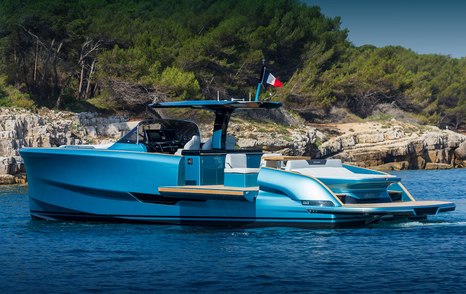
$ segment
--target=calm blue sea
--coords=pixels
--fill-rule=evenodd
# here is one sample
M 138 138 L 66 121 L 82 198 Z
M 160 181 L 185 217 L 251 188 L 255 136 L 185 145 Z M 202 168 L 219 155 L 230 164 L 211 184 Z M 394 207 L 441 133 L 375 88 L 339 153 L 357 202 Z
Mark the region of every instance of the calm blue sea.
M 315 230 L 288 228 L 234 229 L 215 229 L 196 227 L 34 221 L 29 218 L 27 188 L 22 186 L 0 187 L 0 293 L 72 293 L 95 292 L 127 293 L 144 292 L 167 293 L 238 293 L 280 293 L 287 292 L 310 293 L 336 293 L 359 292 L 369 293 L 400 292 L 439 292 L 464 293 L 466 289 L 466 169 L 441 171 L 411 171 L 397 172 L 417 199 L 440 199 L 454 201 L 458 207 L 456 211 L 440 215 L 423 222 L 379 224 L 368 228 L 329 230 Z

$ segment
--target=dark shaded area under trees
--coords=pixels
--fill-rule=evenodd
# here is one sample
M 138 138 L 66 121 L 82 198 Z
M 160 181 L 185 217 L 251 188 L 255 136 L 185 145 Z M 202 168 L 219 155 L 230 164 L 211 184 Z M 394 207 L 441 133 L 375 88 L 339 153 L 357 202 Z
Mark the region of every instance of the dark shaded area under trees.
M 326 115 L 333 106 L 342 107 L 363 118 L 371 115 L 378 105 L 387 104 L 415 115 L 420 121 L 459 129 L 466 121 L 466 58 L 457 59 L 439 55 L 420 55 L 401 47 L 378 48 L 371 46 L 354 47 L 347 38 L 347 31 L 340 29 L 340 18 L 329 18 L 323 15 L 318 7 L 311 7 L 294 0 L 266 0 L 262 1 L 230 0 L 215 1 L 189 0 L 174 1 L 86 0 L 73 1 L 59 0 L 0 0 L 0 106 L 18 106 L 25 107 L 44 106 L 61 109 L 81 110 L 90 109 L 139 111 L 152 100 L 216 99 L 218 93 L 223 98 L 235 97 L 244 98 L 254 94 L 262 59 L 266 58 L 273 74 L 286 83 L 282 89 L 265 91 L 264 96 L 273 93 L 272 99 L 285 101 L 286 107 L 307 118 Z

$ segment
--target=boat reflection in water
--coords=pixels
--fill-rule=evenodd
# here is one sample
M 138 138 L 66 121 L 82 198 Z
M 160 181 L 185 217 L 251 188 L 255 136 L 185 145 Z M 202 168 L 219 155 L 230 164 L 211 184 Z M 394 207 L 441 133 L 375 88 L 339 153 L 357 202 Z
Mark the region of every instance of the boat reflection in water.
M 59 148 L 24 148 L 19 151 L 26 165 L 29 186 L 30 212 L 33 218 L 52 220 L 71 220 L 156 223 L 165 224 L 230 226 L 292 226 L 315 227 L 345 227 L 365 225 L 381 220 L 402 219 L 420 219 L 455 209 L 455 203 L 439 201 L 416 201 L 396 176 L 381 172 L 342 164 L 340 160 L 330 159 L 311 160 L 307 158 L 263 154 L 261 150 L 235 149 L 234 138 L 226 134 L 231 113 L 241 109 L 271 109 L 280 107 L 282 103 L 265 101 L 182 101 L 155 103 L 149 106 L 156 108 L 187 108 L 208 110 L 215 113 L 213 135 L 202 145 L 199 128 L 195 123 L 184 120 L 163 119 L 140 122 L 134 129 L 114 144 L 105 149 L 88 146 L 63 146 Z

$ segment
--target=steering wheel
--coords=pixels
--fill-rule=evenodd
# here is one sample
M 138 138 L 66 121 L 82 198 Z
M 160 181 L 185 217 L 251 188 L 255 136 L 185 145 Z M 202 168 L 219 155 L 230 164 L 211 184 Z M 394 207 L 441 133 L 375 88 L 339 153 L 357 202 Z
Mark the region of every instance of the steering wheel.
M 168 141 L 164 141 L 160 142 L 150 142 L 148 143 L 149 149 L 150 152 L 167 153 L 173 153 L 178 149 L 176 146 L 172 145 L 172 143 Z

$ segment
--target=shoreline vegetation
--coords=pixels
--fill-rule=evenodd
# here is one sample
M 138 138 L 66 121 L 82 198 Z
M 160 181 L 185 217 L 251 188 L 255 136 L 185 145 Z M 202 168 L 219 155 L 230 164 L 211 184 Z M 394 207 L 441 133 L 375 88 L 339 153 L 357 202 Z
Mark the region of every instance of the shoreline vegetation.
M 138 120 L 147 115 L 146 105 L 151 102 L 191 99 L 244 98 L 253 97 L 259 78 L 262 60 L 266 58 L 266 65 L 283 83 L 283 87 L 263 90 L 260 98 L 284 102 L 284 109 L 274 114 L 243 114 L 232 122 L 240 147 L 264 146 L 268 151 L 316 157 L 333 157 L 362 166 L 390 169 L 412 169 L 464 167 L 465 153 L 464 133 L 466 129 L 466 59 L 434 54 L 419 54 L 399 46 L 376 47 L 371 45 L 354 46 L 348 38 L 348 31 L 340 27 L 341 19 L 326 17 L 317 6 L 310 6 L 297 0 L 221 0 L 141 1 L 125 0 L 105 1 L 27 0 L 23 1 L 3 0 L 0 12 L 0 133 L 1 182 L 16 181 L 9 176 L 25 173 L 17 151 L 22 146 L 57 146 L 63 144 L 95 143 L 114 140 L 128 129 L 128 119 Z M 205 113 L 192 118 L 191 113 L 176 111 L 170 115 L 190 118 L 202 125 Z
M 308 122 L 327 122 L 334 108 L 345 109 L 349 114 L 362 119 L 370 118 L 389 106 L 392 112 L 402 112 L 409 120 L 452 130 L 465 129 L 466 117 L 466 59 L 434 54 L 418 54 L 406 48 L 393 46 L 379 48 L 370 45 L 354 46 L 348 38 L 348 30 L 340 28 L 341 19 L 326 17 L 317 6 L 310 6 L 297 0 L 266 0 L 262 1 L 232 0 L 209 1 L 203 0 L 158 1 L 142 0 L 89 1 L 43 0 L 3 0 L 0 12 L 0 106 L 17 106 L 29 109 L 44 107 L 62 110 L 116 113 L 124 111 L 136 114 L 142 112 L 148 102 L 187 99 L 246 98 L 254 95 L 260 73 L 262 59 L 266 59 L 267 66 L 283 84 L 283 88 L 262 90 L 261 99 L 281 100 L 287 109 Z

